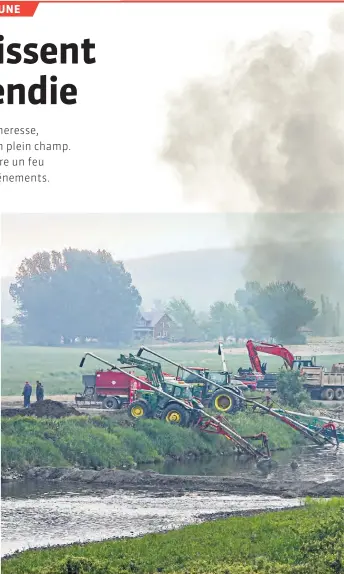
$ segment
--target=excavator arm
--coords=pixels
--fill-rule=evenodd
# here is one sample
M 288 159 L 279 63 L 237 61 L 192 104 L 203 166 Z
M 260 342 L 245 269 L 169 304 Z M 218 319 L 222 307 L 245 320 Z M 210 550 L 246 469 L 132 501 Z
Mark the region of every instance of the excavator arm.
M 293 368 L 294 358 L 293 354 L 281 345 L 278 345 L 261 342 L 255 342 L 249 339 L 246 344 L 247 349 L 250 360 L 253 370 L 259 373 L 263 374 L 263 369 L 257 352 L 262 352 L 268 354 L 278 356 L 282 358 L 287 368 L 291 369 Z

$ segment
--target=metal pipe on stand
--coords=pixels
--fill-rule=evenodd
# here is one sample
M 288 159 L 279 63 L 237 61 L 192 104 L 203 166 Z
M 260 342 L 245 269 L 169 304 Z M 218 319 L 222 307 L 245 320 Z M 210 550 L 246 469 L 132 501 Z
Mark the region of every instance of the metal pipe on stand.
M 298 431 L 318 445 L 322 445 L 326 442 L 333 444 L 330 438 L 318 434 L 301 423 L 295 421 L 287 416 L 281 414 L 276 411 L 257 402 L 251 399 L 245 398 L 241 392 L 240 399 L 246 403 L 251 404 L 269 414 L 294 429 Z M 225 387 L 215 382 L 210 380 L 196 372 L 189 369 L 146 347 L 142 345 L 136 355 L 140 357 L 143 351 L 145 351 L 161 359 L 162 360 L 171 364 L 178 368 L 181 368 L 185 371 L 197 377 L 204 382 L 209 383 L 222 390 L 227 389 L 232 387 Z M 219 350 L 222 350 L 220 345 Z

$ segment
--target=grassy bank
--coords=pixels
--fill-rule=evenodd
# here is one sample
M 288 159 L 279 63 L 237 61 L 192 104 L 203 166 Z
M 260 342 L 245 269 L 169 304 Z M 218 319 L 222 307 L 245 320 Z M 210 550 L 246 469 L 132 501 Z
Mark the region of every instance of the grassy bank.
M 327 502 L 308 502 L 305 508 L 280 512 L 263 514 L 250 517 L 236 517 L 184 528 L 180 530 L 163 534 L 147 535 L 141 538 L 89 544 L 85 546 L 75 545 L 65 548 L 25 552 L 2 563 L 2 574 L 152 574 L 163 573 L 186 574 L 340 574 L 344 572 L 344 499 L 334 499 Z
M 81 375 L 88 372 L 93 373 L 97 367 L 96 361 L 90 360 L 82 370 L 79 366 L 80 360 L 85 350 L 81 348 L 59 348 L 18 346 L 2 345 L 2 396 L 21 394 L 23 385 L 26 380 L 34 382 L 38 379 L 44 382 L 46 395 L 73 394 L 82 390 Z M 160 347 L 160 351 L 174 361 L 191 366 L 207 366 L 214 369 L 221 369 L 221 364 L 214 345 L 207 343 L 194 345 L 180 346 L 168 345 Z M 236 353 L 236 349 L 227 350 L 228 367 L 235 373 L 240 366 L 249 367 L 249 360 L 246 353 L 242 354 Z M 115 362 L 121 352 L 134 352 L 138 349 L 95 349 L 96 354 L 108 360 Z M 321 356 L 321 363 L 328 368 L 335 362 L 344 362 L 344 355 Z M 279 357 L 268 356 L 269 371 L 277 370 L 283 365 Z M 164 370 L 171 371 L 171 365 L 164 364 Z
M 29 466 L 65 466 L 74 465 L 84 468 L 109 468 L 161 461 L 169 457 L 179 458 L 209 454 L 232 453 L 232 444 L 222 436 L 211 436 L 193 429 L 179 428 L 157 420 L 142 420 L 130 427 L 125 425 L 126 419 L 121 423 L 116 419 L 103 416 L 91 417 L 82 416 L 57 419 L 40 419 L 33 417 L 2 418 L 2 468 L 21 470 Z M 255 414 L 240 413 L 230 419 L 233 425 L 240 433 L 250 435 L 264 431 L 268 433 L 271 448 L 288 448 L 300 440 L 300 436 L 291 429 L 271 418 Z

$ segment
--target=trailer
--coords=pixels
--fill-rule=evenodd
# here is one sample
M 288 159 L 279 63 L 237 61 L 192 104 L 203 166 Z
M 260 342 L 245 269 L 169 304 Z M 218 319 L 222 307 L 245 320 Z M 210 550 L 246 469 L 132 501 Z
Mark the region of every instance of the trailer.
M 131 401 L 131 394 L 138 388 L 145 388 L 145 377 L 139 377 L 139 382 L 133 379 L 134 371 L 123 369 L 123 372 L 111 370 L 99 370 L 92 374 L 86 374 L 82 376 L 82 382 L 84 387 L 84 391 L 75 395 L 75 402 L 80 406 L 100 406 L 105 409 L 120 409 L 128 405 Z
M 344 400 L 344 373 L 341 369 L 341 364 L 332 366 L 331 372 L 326 372 L 324 367 L 305 367 L 301 368 L 300 373 L 304 378 L 304 386 L 310 393 L 312 398 L 324 400 Z

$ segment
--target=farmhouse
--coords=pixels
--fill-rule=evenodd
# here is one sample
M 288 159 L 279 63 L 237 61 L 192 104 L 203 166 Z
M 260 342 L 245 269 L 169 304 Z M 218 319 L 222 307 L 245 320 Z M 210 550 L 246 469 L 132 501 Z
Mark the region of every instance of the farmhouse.
M 145 312 L 143 311 L 139 313 L 135 327 L 133 331 L 133 338 L 136 340 L 140 340 L 148 338 L 155 340 L 164 340 L 168 341 L 173 340 L 174 336 L 173 335 L 177 328 L 177 324 L 175 322 L 166 312 L 150 311 Z

